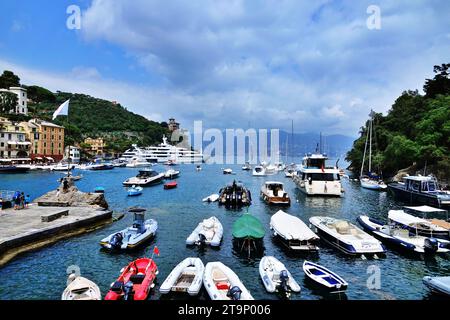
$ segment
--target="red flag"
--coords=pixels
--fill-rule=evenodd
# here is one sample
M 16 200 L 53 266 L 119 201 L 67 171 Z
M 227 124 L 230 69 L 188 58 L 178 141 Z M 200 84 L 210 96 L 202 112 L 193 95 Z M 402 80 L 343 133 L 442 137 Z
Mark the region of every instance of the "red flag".
M 324 167 L 324 165 L 322 163 L 321 169 L 323 173 L 325 172 Z
M 153 253 L 159 256 L 160 252 L 157 246 L 155 246 L 153 250 Z

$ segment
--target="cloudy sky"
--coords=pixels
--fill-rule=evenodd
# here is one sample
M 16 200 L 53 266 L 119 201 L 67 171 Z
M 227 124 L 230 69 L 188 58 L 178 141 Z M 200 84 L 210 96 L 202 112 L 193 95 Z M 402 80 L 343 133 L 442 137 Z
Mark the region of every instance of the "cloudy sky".
M 337 133 L 355 136 L 372 108 L 379 112 L 386 112 L 400 93 L 407 89 L 421 89 L 425 78 L 433 77 L 433 65 L 450 62 L 450 1 L 416 0 L 382 1 L 328 1 L 272 0 L 264 1 L 216 0 L 212 1 L 144 0 L 40 0 L 0 1 L 0 69 L 11 69 L 20 76 L 24 84 L 36 84 L 50 89 L 82 93 L 119 102 L 130 110 L 156 121 L 164 121 L 174 116 L 187 128 L 191 128 L 194 120 L 203 120 L 205 127 L 230 128 L 279 128 L 289 130 L 293 119 L 296 132 L 312 132 Z M 67 8 L 76 4 L 81 10 L 81 29 L 69 29 Z M 371 4 L 380 7 L 381 29 L 368 28 L 367 20 L 372 20 Z

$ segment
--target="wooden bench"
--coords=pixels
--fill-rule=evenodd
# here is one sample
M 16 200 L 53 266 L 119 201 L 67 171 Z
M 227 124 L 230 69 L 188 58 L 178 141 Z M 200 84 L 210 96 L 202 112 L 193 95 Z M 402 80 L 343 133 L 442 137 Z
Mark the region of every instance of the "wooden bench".
M 43 215 L 41 215 L 41 221 L 44 222 L 50 222 L 55 220 L 63 216 L 68 216 L 69 214 L 69 210 L 61 210 L 63 211 L 59 211 Z

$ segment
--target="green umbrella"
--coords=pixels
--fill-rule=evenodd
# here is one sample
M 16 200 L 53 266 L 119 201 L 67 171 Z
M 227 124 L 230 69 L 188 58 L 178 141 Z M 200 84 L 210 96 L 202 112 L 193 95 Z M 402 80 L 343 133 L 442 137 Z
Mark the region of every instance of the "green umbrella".
M 240 239 L 244 239 L 248 238 L 255 239 L 261 239 L 264 237 L 265 233 L 263 226 L 259 220 L 255 217 L 247 213 L 241 217 L 234 223 L 232 233 L 234 238 Z

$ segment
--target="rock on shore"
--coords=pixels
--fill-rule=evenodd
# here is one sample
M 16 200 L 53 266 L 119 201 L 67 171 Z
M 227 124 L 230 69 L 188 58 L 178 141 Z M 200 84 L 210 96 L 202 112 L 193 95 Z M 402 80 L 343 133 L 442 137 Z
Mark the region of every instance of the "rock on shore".
M 97 206 L 103 208 L 108 209 L 108 203 L 107 203 L 103 193 L 87 193 L 79 191 L 71 177 L 65 177 L 61 179 L 61 183 L 58 189 L 49 192 L 33 201 L 35 203 L 63 204 L 70 206 Z

